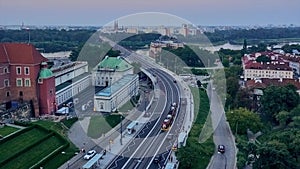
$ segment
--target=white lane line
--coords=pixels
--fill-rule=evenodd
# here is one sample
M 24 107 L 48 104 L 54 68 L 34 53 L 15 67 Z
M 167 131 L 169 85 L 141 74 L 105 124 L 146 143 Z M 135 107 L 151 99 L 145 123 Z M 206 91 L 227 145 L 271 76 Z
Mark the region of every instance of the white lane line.
M 142 142 L 140 144 L 134 152 L 123 166 L 122 169 L 123 169 L 127 166 L 129 162 L 137 152 L 149 136 L 155 128 L 156 127 L 153 127 Z M 164 83 L 162 83 L 166 91 L 167 93 L 167 91 L 166 87 Z M 166 106 L 166 103 L 168 102 L 165 102 L 163 110 L 165 110 Z M 158 119 L 154 126 L 156 126 L 159 121 Z M 160 117 L 159 120 L 161 117 L 160 115 Z

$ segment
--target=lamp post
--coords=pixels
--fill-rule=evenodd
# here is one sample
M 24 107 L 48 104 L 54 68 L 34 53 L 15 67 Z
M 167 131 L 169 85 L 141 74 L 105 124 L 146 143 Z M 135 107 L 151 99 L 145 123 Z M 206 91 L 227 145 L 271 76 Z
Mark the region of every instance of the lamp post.
M 144 91 L 144 99 L 145 107 L 144 108 L 146 114 L 147 105 L 146 100 L 146 91 Z
M 120 124 L 121 122 L 120 131 L 121 135 L 120 139 L 120 143 L 122 146 L 122 120 L 123 118 L 122 113 L 120 117 L 121 121 Z

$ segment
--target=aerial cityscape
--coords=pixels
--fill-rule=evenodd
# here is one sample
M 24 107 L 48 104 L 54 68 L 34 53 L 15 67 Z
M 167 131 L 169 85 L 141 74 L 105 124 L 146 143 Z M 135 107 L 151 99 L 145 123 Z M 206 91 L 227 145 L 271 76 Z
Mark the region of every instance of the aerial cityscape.
M 0 12 L 3 16 L 0 22 L 0 119 L 0 169 L 153 169 L 300 169 L 300 32 L 298 2 L 293 0 L 288 3 L 282 0 L 244 1 L 229 0 L 225 2 L 215 0 L 199 2 L 191 0 L 180 2 L 154 0 L 148 3 L 136 0 L 128 2 L 117 0 L 102 2 L 92 0 L 77 2 L 45 1 L 30 0 L 22 2 L 4 0 L 0 1 Z

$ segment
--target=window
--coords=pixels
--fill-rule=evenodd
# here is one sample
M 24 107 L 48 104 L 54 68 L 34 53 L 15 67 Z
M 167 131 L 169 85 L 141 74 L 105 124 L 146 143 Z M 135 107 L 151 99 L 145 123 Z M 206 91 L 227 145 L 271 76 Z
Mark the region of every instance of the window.
M 10 91 L 7 91 L 6 93 L 6 97 L 9 97 L 10 95 Z
M 43 83 L 43 79 L 40 79 L 39 77 L 38 82 L 40 84 L 42 84 Z
M 22 85 L 23 87 L 22 80 L 21 78 L 17 78 L 16 81 L 16 86 L 18 87 L 22 87 Z
M 4 73 L 9 73 L 8 68 L 6 66 L 4 69 Z
M 16 73 L 17 75 L 21 75 L 21 67 L 16 67 Z
M 31 82 L 30 79 L 25 79 L 25 83 L 24 86 L 26 87 L 30 87 L 31 86 Z
M 24 73 L 25 75 L 29 75 L 30 74 L 29 67 L 24 67 Z
M 21 90 L 19 93 L 19 96 L 23 96 L 23 92 Z
M 10 80 L 6 79 L 4 81 L 4 87 L 9 87 L 9 81 Z

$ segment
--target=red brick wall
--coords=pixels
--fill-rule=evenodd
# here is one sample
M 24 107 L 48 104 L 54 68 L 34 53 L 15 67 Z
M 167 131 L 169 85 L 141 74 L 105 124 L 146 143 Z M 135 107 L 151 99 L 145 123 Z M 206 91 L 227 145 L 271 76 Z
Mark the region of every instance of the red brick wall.
M 10 68 L 10 80 L 11 86 L 10 91 L 11 89 L 11 95 L 10 99 L 13 100 L 18 100 L 23 99 L 24 101 L 28 101 L 33 100 L 34 106 L 35 115 L 37 116 L 39 113 L 39 109 L 37 95 L 37 80 L 40 69 L 40 65 L 11 65 Z M 22 87 L 18 87 L 16 84 L 17 77 L 22 79 Z M 29 79 L 28 78 L 30 79 L 30 87 L 25 87 L 25 79 Z M 24 68 L 25 67 L 29 67 L 29 75 L 25 75 Z M 21 67 L 21 74 L 19 75 L 17 75 L 16 67 Z M 20 96 L 20 92 L 23 92 L 23 96 Z
M 51 114 L 55 113 L 56 109 L 55 100 L 55 77 L 50 77 L 52 78 L 44 79 L 42 84 L 38 84 L 39 88 L 39 95 L 40 113 L 41 115 L 46 114 Z

